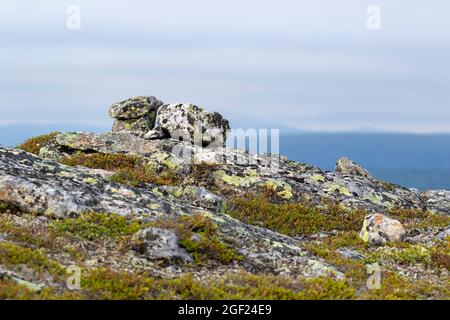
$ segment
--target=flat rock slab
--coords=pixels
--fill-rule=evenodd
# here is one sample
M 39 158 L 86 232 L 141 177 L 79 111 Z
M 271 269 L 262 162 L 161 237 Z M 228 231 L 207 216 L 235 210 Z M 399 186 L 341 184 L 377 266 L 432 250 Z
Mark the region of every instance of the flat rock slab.
M 98 174 L 89 174 L 87 170 L 66 166 L 53 161 L 43 159 L 23 151 L 0 147 L 0 199 L 15 205 L 24 211 L 36 214 L 42 214 L 58 218 L 62 218 L 78 214 L 85 211 L 93 211 L 109 213 L 115 213 L 123 215 L 144 213 L 152 215 L 168 214 L 174 211 L 181 212 L 189 211 L 189 207 L 170 203 L 164 198 L 148 190 L 143 190 L 112 183 Z

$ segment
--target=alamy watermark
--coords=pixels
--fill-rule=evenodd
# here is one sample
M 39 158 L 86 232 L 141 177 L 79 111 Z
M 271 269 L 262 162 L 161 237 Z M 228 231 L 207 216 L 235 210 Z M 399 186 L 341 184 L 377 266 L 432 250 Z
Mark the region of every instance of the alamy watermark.
M 367 15 L 366 25 L 369 30 L 380 30 L 381 28 L 381 10 L 380 6 L 376 5 L 370 5 L 367 9 L 366 11 Z
M 174 130 L 171 134 L 171 140 L 183 142 L 174 146 L 170 153 L 177 158 L 180 158 L 187 163 L 195 164 L 202 163 L 252 165 L 269 170 L 273 173 L 277 173 L 279 169 L 280 154 L 279 151 L 280 141 L 279 129 L 236 129 L 223 131 L 217 128 L 206 128 L 200 123 L 196 123 L 193 135 L 189 131 L 182 129 Z
M 77 5 L 71 5 L 67 7 L 66 12 L 67 13 L 66 24 L 67 29 L 72 30 L 80 30 L 81 28 L 81 8 Z
M 367 270 L 368 278 L 366 282 L 367 287 L 369 290 L 373 290 L 380 289 L 381 287 L 381 269 L 378 263 L 375 263 L 367 265 Z
M 81 288 L 81 268 L 77 266 L 71 266 L 67 268 L 66 272 L 69 276 L 66 280 L 66 285 L 69 290 L 80 290 Z

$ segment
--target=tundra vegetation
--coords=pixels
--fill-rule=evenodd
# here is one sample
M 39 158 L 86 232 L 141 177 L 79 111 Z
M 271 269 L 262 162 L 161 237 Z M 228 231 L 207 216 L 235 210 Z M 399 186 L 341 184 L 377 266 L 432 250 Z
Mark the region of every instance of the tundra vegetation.
M 210 143 L 213 131 L 224 135 L 230 124 L 220 115 L 189 104 L 165 104 L 153 97 L 137 97 L 114 104 L 109 113 L 116 119 L 112 133 L 53 133 L 30 139 L 14 149 L 0 147 L 0 299 L 414 299 L 450 299 L 450 193 L 446 191 L 419 192 L 379 180 L 348 158 L 339 159 L 335 172 L 323 172 L 318 168 L 280 158 L 280 171 L 271 174 L 262 164 L 267 158 L 257 155 L 255 163 L 218 162 L 221 152 L 184 144 L 171 138 L 179 128 L 189 135 L 195 134 L 194 121 L 204 120 L 202 147 Z M 367 266 L 378 265 L 381 279 L 380 287 L 370 289 L 366 283 L 371 275 Z M 194 164 L 172 155 L 170 150 L 180 145 L 197 160 Z M 70 290 L 66 283 L 72 276 L 72 267 L 81 268 L 80 287 Z M 249 160 L 250 155 L 242 151 L 225 149 L 227 156 Z M 165 234 L 154 232 L 144 239 L 136 236 L 146 230 L 164 230 Z M 190 256 L 184 260 L 171 259 L 177 255 Z

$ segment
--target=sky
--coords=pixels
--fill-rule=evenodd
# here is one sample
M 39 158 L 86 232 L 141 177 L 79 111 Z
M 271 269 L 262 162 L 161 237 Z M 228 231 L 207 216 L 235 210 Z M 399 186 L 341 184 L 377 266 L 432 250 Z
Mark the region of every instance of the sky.
M 434 133 L 450 133 L 450 2 L 446 0 L 421 1 L 417 0 L 372 1 L 360 0 L 319 0 L 315 1 L 283 0 L 141 0 L 69 0 L 2 0 L 0 11 L 0 126 L 65 124 L 106 128 L 112 125 L 106 111 L 112 103 L 137 95 L 153 95 L 166 102 L 190 102 L 221 113 L 230 120 L 233 128 L 278 128 L 287 132 L 294 131 L 334 132 L 343 131 Z M 367 28 L 368 8 L 375 4 L 380 10 L 380 30 Z M 80 29 L 69 29 L 67 7 L 77 5 L 80 10 Z

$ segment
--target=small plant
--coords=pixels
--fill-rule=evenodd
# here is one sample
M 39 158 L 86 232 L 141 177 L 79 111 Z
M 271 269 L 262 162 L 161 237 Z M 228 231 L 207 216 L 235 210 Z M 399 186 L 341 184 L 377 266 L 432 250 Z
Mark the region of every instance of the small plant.
M 378 261 L 392 261 L 398 264 L 405 265 L 410 265 L 418 263 L 421 263 L 425 265 L 431 265 L 431 254 L 430 250 L 420 245 L 416 245 L 404 242 L 399 242 L 397 243 L 391 243 L 379 248 L 374 251 L 367 254 L 366 257 L 366 262 L 370 263 Z
M 8 240 L 22 243 L 28 246 L 32 246 L 49 249 L 53 251 L 62 251 L 69 254 L 74 257 L 80 256 L 80 252 L 73 246 L 66 243 L 65 239 L 58 238 L 54 233 L 49 231 L 45 226 L 41 226 L 33 225 L 30 220 L 26 220 L 19 223 L 15 222 L 10 215 L 0 215 L 0 232 L 8 234 L 7 235 Z
M 4 213 L 10 211 L 8 212 L 13 212 L 17 211 L 17 208 L 5 202 L 1 201 L 0 202 L 0 213 Z
M 53 132 L 51 133 L 31 138 L 27 140 L 23 143 L 16 147 L 19 149 L 21 149 L 30 153 L 37 155 L 39 154 L 40 149 L 46 146 L 55 139 L 55 137 L 60 133 L 58 132 Z
M 450 237 L 446 237 L 443 241 L 436 243 L 432 251 L 431 256 L 431 261 L 432 265 L 441 268 L 445 268 L 450 271 Z
M 420 280 L 412 282 L 396 273 L 392 272 L 382 272 L 381 279 L 381 285 L 380 289 L 365 290 L 360 296 L 361 299 L 368 300 L 409 300 L 426 299 L 433 296 L 444 298 L 446 289 L 433 285 L 426 281 Z
M 98 269 L 92 271 L 81 279 L 81 287 L 83 290 L 83 294 L 88 298 L 93 299 L 116 300 L 134 300 L 148 298 L 154 283 L 154 279 L 137 274 L 122 272 L 117 272 L 107 269 Z
M 26 265 L 35 270 L 39 272 L 47 271 L 51 274 L 61 276 L 65 274 L 65 269 L 58 263 L 48 258 L 43 250 L 33 249 L 22 247 L 12 243 L 6 242 L 0 242 L 0 265 Z
M 326 203 L 321 206 L 315 206 L 305 201 L 304 203 L 272 203 L 268 197 L 264 195 L 248 195 L 240 197 L 235 197 L 230 200 L 228 214 L 249 224 L 258 225 L 278 232 L 293 236 L 304 235 L 310 235 L 319 232 L 338 230 L 344 231 L 351 230 L 357 231 L 360 229 L 366 213 L 361 210 L 348 210 L 335 203 Z
M 221 299 L 245 300 L 252 299 L 264 300 L 313 299 L 348 299 L 355 298 L 355 290 L 342 281 L 337 281 L 327 278 L 319 278 L 300 281 L 288 277 L 269 275 L 255 275 L 244 272 L 237 274 L 225 274 L 220 279 L 201 281 L 197 280 L 188 273 L 178 278 L 170 279 L 156 279 L 140 274 L 133 274 L 122 272 L 116 272 L 106 269 L 98 269 L 91 272 L 88 276 L 83 278 L 81 284 L 83 295 L 90 298 L 119 300 L 126 299 L 158 299 L 163 300 L 184 299 L 188 300 Z
M 81 214 L 78 218 L 67 218 L 63 220 L 53 222 L 50 226 L 58 235 L 71 234 L 87 240 L 95 240 L 103 238 L 118 238 L 122 236 L 131 235 L 138 231 L 142 227 L 137 221 L 129 221 L 124 217 L 114 214 L 91 212 Z
M 416 228 L 423 229 L 421 228 L 444 227 L 450 225 L 450 216 L 442 214 L 439 214 L 419 209 L 394 209 L 389 212 L 389 215 L 403 223 L 407 228 Z

